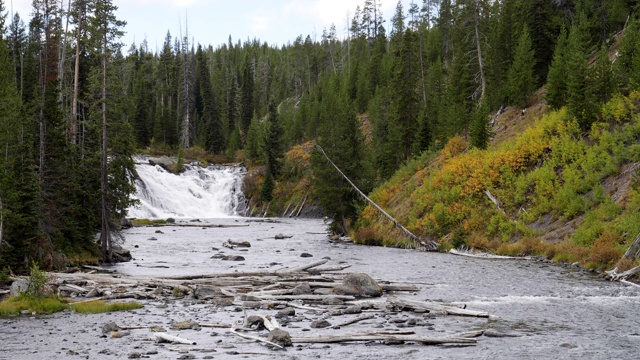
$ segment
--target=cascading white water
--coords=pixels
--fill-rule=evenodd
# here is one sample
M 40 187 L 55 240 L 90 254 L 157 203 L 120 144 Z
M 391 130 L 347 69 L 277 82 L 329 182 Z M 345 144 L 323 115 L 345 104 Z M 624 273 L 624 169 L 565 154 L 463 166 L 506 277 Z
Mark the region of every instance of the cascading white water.
M 229 166 L 211 166 L 204 168 L 199 166 L 185 165 L 185 171 L 178 175 L 170 173 L 159 165 L 139 164 L 135 165 L 138 176 L 136 182 L 136 193 L 134 197 L 140 201 L 140 205 L 128 209 L 129 217 L 155 219 L 178 218 L 222 218 L 239 215 L 244 209 L 246 201 L 241 190 L 243 177 L 246 172 L 245 167 Z

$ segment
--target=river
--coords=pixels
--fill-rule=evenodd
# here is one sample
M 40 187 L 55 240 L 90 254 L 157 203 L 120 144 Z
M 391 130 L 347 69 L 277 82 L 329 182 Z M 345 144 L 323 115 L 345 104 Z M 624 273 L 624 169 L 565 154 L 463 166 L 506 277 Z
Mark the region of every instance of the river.
M 133 228 L 126 231 L 126 246 L 132 250 L 134 261 L 114 266 L 119 273 L 134 275 L 188 275 L 279 268 L 303 264 L 325 257 L 331 258 L 330 264 L 351 264 L 349 271 L 367 273 L 376 278 L 419 285 L 421 291 L 411 299 L 439 301 L 466 305 L 468 309 L 488 311 L 497 318 L 491 320 L 448 316 L 434 318 L 421 314 L 431 325 L 426 331 L 436 336 L 464 331 L 483 329 L 512 337 L 480 337 L 476 346 L 426 346 L 415 344 L 390 346 L 377 343 L 359 344 L 305 345 L 274 352 L 259 344 L 248 342 L 218 329 L 189 330 L 181 335 L 198 342 L 198 347 L 210 349 L 190 351 L 191 358 L 379 359 L 637 359 L 640 349 L 640 290 L 617 283 L 612 283 L 572 267 L 564 267 L 536 261 L 475 259 L 445 254 L 377 247 L 367 247 L 341 242 L 331 243 L 322 220 L 284 219 L 264 222 L 243 218 L 226 218 L 193 222 L 182 220 L 175 226 L 159 228 Z M 193 302 L 177 300 L 168 302 L 146 301 L 144 309 L 123 313 L 93 315 L 61 314 L 0 319 L 1 359 L 49 359 L 76 358 L 99 359 L 126 358 L 136 351 L 153 359 L 177 359 L 185 355 L 171 350 L 180 346 L 159 346 L 144 340 L 150 333 L 138 329 L 130 336 L 120 339 L 105 338 L 99 327 L 109 319 L 125 325 L 158 325 L 168 327 L 171 320 L 179 321 L 194 318 L 210 322 L 221 322 L 241 318 L 243 314 Z M 397 325 L 385 318 L 377 318 L 337 333 L 377 327 L 392 329 Z M 221 247 L 226 239 L 250 241 L 252 247 L 242 252 Z M 246 261 L 228 262 L 210 258 L 220 252 L 243 255 Z M 311 334 L 304 324 L 285 329 L 295 336 Z M 291 239 L 275 240 L 274 234 L 292 235 Z M 312 254 L 313 258 L 301 258 L 302 252 Z M 214 224 L 232 227 L 207 227 Z

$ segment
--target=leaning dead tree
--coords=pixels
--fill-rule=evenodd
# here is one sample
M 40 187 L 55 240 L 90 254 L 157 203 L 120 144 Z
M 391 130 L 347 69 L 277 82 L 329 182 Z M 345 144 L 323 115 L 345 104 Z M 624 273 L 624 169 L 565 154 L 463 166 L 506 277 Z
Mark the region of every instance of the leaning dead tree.
M 428 251 L 436 251 L 440 245 L 436 241 L 430 240 L 426 242 L 411 232 L 373 201 L 356 186 L 338 167 L 328 156 L 319 144 L 316 143 L 315 146 L 323 155 L 327 160 L 336 170 L 350 185 L 356 192 L 383 215 L 392 222 L 393 226 L 397 228 L 408 238 L 416 243 L 420 247 Z
M 626 284 L 638 286 L 637 284 L 631 283 L 626 280 L 640 273 L 640 266 L 637 266 L 621 273 L 619 271 L 618 266 L 612 270 L 607 272 L 607 278 L 613 281 L 618 281 L 622 282 Z M 621 259 L 626 260 L 634 261 L 640 257 L 640 234 L 638 234 L 632 244 L 627 250 Z

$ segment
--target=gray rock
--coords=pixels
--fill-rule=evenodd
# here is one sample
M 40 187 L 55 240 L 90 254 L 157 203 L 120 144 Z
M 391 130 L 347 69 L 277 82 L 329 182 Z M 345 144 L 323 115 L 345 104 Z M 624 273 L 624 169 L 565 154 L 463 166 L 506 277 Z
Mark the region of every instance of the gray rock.
M 381 297 L 383 290 L 377 283 L 377 282 L 368 275 L 363 273 L 353 273 L 346 276 L 343 281 L 342 285 L 333 288 L 334 293 L 338 294 L 362 297 Z
M 27 279 L 18 279 L 13 282 L 10 288 L 10 296 L 12 297 L 16 297 L 18 296 L 22 293 L 26 292 L 28 288 L 29 282 Z
M 362 313 L 362 309 L 360 306 L 356 305 L 352 305 L 343 310 L 342 309 L 342 314 L 358 314 Z
M 314 256 L 310 254 L 305 252 L 306 253 L 303 253 L 299 256 L 303 258 L 309 258 Z
M 192 320 L 187 320 L 189 321 L 176 322 L 172 322 L 170 326 L 171 329 L 178 330 L 184 330 L 188 329 L 199 330 L 202 328 L 200 326 L 196 321 Z
M 274 316 L 279 319 L 291 316 L 295 316 L 295 311 L 293 308 L 289 307 L 286 308 L 281 310 Z
M 330 288 L 318 288 L 313 291 L 313 294 L 318 295 L 331 295 L 333 294 L 333 290 Z
M 250 328 L 254 328 L 258 330 L 264 329 L 264 321 L 261 316 L 254 315 L 250 315 L 252 316 L 248 316 L 246 322 L 245 326 Z
M 138 359 L 142 357 L 142 354 L 138 352 L 133 352 L 128 355 L 129 360 L 130 359 Z
M 185 354 L 177 358 L 179 360 L 185 360 L 196 359 L 196 356 L 192 354 Z
M 295 295 L 300 295 L 311 294 L 312 292 L 311 288 L 308 283 L 303 283 L 296 286 L 296 287 L 292 289 L 292 294 Z
M 262 299 L 258 297 L 250 295 L 248 295 L 242 294 L 244 295 L 240 295 L 239 300 L 242 301 L 261 301 Z
M 228 255 L 230 256 L 225 256 L 221 258 L 224 261 L 245 261 L 245 259 L 243 256 L 233 255 Z
M 322 304 L 327 305 L 333 305 L 331 306 L 339 305 L 343 305 L 344 303 L 345 302 L 337 298 L 326 298 L 322 300 Z
M 107 334 L 111 332 L 114 332 L 120 330 L 120 328 L 115 322 L 111 321 L 106 323 L 101 327 L 103 335 L 104 334 Z
M 312 322 L 310 326 L 312 328 L 325 328 L 330 327 L 333 325 L 324 319 L 320 319 Z
M 211 286 L 198 286 L 194 291 L 194 297 L 199 300 L 205 300 L 212 299 L 216 297 L 222 296 L 223 294 L 219 287 Z
M 292 346 L 292 344 L 291 337 L 289 333 L 283 330 L 279 329 L 275 329 L 271 331 L 270 331 L 268 335 L 267 340 L 276 344 L 286 347 Z
M 258 309 L 262 306 L 262 303 L 258 301 L 247 301 L 242 303 L 243 308 Z

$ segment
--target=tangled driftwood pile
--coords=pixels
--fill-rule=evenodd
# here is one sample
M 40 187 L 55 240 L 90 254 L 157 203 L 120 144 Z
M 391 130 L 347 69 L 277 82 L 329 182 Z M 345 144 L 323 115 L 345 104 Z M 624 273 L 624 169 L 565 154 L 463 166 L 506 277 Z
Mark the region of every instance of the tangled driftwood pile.
M 477 331 L 439 336 L 419 334 L 407 327 L 393 330 L 368 328 L 364 331 L 337 334 L 330 331 L 392 314 L 411 312 L 419 316 L 438 316 L 451 315 L 489 318 L 489 313 L 437 302 L 420 301 L 394 295 L 398 294 L 409 295 L 417 293 L 420 289 L 414 285 L 376 281 L 366 274 L 342 273 L 349 265 L 327 266 L 328 258 L 302 266 L 271 271 L 229 273 L 174 277 L 146 277 L 96 273 L 97 268 L 91 273 L 56 274 L 57 289 L 61 295 L 74 297 L 79 301 L 88 301 L 92 298 L 105 299 L 172 299 L 179 298 L 226 307 L 245 312 L 244 320 L 240 323 L 197 323 L 192 321 L 185 325 L 174 326 L 227 328 L 231 332 L 239 336 L 269 344 L 277 349 L 297 343 L 327 343 L 381 341 L 387 344 L 410 342 L 428 345 L 441 344 L 453 344 L 474 345 L 483 331 Z M 313 320 L 311 325 L 318 335 L 304 337 L 291 335 L 281 328 L 295 322 L 296 312 L 304 314 L 305 319 Z M 159 341 L 193 344 L 191 340 L 156 331 L 153 336 Z M 269 331 L 268 338 L 246 334 L 247 332 Z M 247 311 L 260 313 L 260 315 L 247 316 Z M 147 326 L 135 326 L 128 328 L 150 328 Z M 127 328 L 115 326 L 121 330 Z

